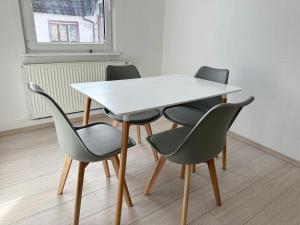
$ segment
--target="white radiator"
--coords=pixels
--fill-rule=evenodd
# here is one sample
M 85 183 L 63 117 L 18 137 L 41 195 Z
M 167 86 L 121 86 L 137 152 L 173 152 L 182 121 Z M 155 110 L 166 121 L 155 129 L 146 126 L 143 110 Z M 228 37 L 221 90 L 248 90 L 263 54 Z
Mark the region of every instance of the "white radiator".
M 128 63 L 125 61 L 112 61 L 110 62 L 88 62 L 41 64 L 37 64 L 23 65 L 22 69 L 25 79 L 26 84 L 31 81 L 41 86 L 62 108 L 65 113 L 71 113 L 83 111 L 84 103 L 84 96 L 74 90 L 70 86 L 71 83 L 100 81 L 105 79 L 105 70 L 107 65 L 124 65 Z M 44 103 L 38 95 L 30 93 L 27 89 L 28 97 L 28 101 L 30 116 L 31 119 L 37 119 L 51 116 L 48 109 Z M 101 106 L 92 101 L 91 109 L 101 108 Z

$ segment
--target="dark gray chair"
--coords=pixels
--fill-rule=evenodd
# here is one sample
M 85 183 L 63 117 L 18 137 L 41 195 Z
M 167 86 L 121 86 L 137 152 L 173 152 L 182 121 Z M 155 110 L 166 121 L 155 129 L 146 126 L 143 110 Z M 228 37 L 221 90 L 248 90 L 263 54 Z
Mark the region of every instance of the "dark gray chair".
M 227 97 L 218 96 L 211 98 L 207 99 L 193 102 L 176 106 L 170 107 L 163 110 L 163 115 L 169 120 L 173 123 L 173 129 L 179 125 L 186 126 L 194 126 L 211 108 L 218 104 L 227 102 Z M 229 70 L 225 69 L 220 69 L 203 66 L 197 72 L 195 76 L 197 78 L 203 79 L 211 81 L 218 82 L 224 84 L 228 83 L 229 74 Z M 226 145 L 225 143 L 222 156 L 223 158 L 223 169 L 226 169 Z M 195 172 L 195 166 L 191 169 Z M 182 177 L 184 173 L 184 167 L 182 171 Z
M 140 125 L 141 126 L 142 124 L 145 128 L 148 136 L 152 136 L 152 130 L 150 124 L 152 122 L 159 119 L 160 118 L 162 114 L 160 110 L 148 110 L 150 111 L 133 114 L 130 115 L 130 122 L 129 120 L 130 125 L 137 125 L 137 131 L 138 143 L 141 143 Z M 128 79 L 136 79 L 141 78 L 140 74 L 136 67 L 133 65 L 117 66 L 109 65 L 106 69 L 106 78 L 104 78 L 108 81 Z M 113 127 L 117 127 L 119 122 L 123 122 L 123 120 L 122 116 L 116 115 L 108 110 L 109 109 L 104 109 L 104 112 L 115 121 L 113 121 Z M 153 156 L 156 162 L 158 160 L 158 156 L 156 150 L 152 149 Z
M 152 188 L 166 160 L 168 160 L 174 163 L 184 165 L 186 166 L 185 173 L 184 198 L 183 201 L 181 225 L 187 224 L 187 217 L 188 201 L 190 181 L 191 169 L 192 165 L 202 163 L 207 163 L 216 200 L 218 206 L 221 206 L 221 200 L 214 161 L 214 157 L 221 152 L 226 140 L 226 133 L 244 106 L 250 104 L 254 99 L 254 97 L 250 97 L 249 99 L 243 102 L 234 104 L 229 103 L 225 103 L 215 106 L 206 113 L 194 127 L 190 126 L 186 126 L 156 134 L 148 138 L 147 139 L 152 146 L 161 154 L 160 158 L 145 189 L 145 195 L 149 195 Z
M 56 102 L 37 85 L 33 83 L 29 83 L 28 86 L 29 90 L 41 96 L 51 111 L 55 124 L 57 136 L 60 147 L 65 153 L 65 166 L 62 173 L 60 183 L 58 190 L 58 194 L 62 194 L 62 193 L 70 167 L 72 159 L 79 161 L 77 184 L 74 213 L 73 224 L 76 225 L 79 223 L 80 209 L 83 184 L 85 168 L 90 163 L 105 160 L 111 160 L 117 176 L 118 176 L 119 166 L 119 159 L 117 155 L 121 152 L 121 134 L 120 130 L 111 126 L 111 125 L 100 122 L 81 127 L 73 127 L 69 120 Z M 131 207 L 132 203 L 126 182 L 125 183 L 124 195 L 128 206 Z M 136 145 L 133 139 L 129 138 L 128 147 Z

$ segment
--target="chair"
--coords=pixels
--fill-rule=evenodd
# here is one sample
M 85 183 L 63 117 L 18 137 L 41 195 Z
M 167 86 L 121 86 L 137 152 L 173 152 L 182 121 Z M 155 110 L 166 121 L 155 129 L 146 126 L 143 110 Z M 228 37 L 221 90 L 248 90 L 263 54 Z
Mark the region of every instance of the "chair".
M 140 125 L 141 126 L 142 124 L 145 128 L 147 135 L 150 136 L 152 135 L 152 130 L 150 124 L 152 122 L 159 119 L 160 118 L 162 114 L 160 110 L 148 110 L 150 111 L 133 114 L 130 115 L 130 119 L 129 124 L 132 125 L 136 125 L 137 127 L 137 135 L 138 143 L 141 143 Z M 140 74 L 136 67 L 133 65 L 118 66 L 108 65 L 106 69 L 106 80 L 108 81 L 128 79 L 136 79 L 141 78 Z M 114 120 L 112 126 L 117 127 L 119 122 L 123 122 L 123 120 L 122 116 L 116 115 L 105 108 L 104 111 L 106 114 Z M 152 153 L 155 160 L 156 161 L 158 160 L 158 156 L 156 150 L 152 148 Z
M 154 184 L 166 160 L 170 161 L 177 164 L 185 165 L 185 178 L 183 204 L 182 210 L 181 225 L 186 225 L 187 223 L 188 200 L 189 196 L 190 178 L 192 165 L 202 163 L 207 163 L 215 196 L 216 200 L 217 206 L 221 206 L 221 200 L 218 183 L 214 160 L 214 157 L 221 152 L 226 140 L 226 133 L 243 107 L 251 103 L 255 99 L 252 97 L 243 102 L 234 104 L 225 103 L 217 105 L 207 112 L 195 126 L 196 127 L 186 126 L 166 131 L 147 138 L 148 141 L 161 155 L 159 160 L 146 187 L 144 194 L 149 195 Z
M 195 126 L 200 119 L 213 107 L 218 104 L 227 102 L 227 97 L 218 96 L 211 98 L 202 100 L 180 105 L 171 107 L 164 109 L 163 114 L 165 117 L 173 123 L 172 129 L 177 128 L 178 125 L 187 126 Z M 224 84 L 228 84 L 229 70 L 225 69 L 219 69 L 203 66 L 197 72 L 195 76 L 197 78 L 203 79 L 211 81 L 218 82 Z M 225 143 L 222 154 L 222 161 L 224 171 L 226 168 L 226 160 L 227 154 L 226 143 Z M 183 179 L 184 171 L 184 167 L 182 167 L 182 172 L 181 176 Z M 191 171 L 195 172 L 195 166 L 193 166 Z
M 85 169 L 89 163 L 105 160 L 111 160 L 117 176 L 118 176 L 119 166 L 119 159 L 117 155 L 121 152 L 121 132 L 117 129 L 108 124 L 102 123 L 102 122 L 90 124 L 82 127 L 73 127 L 69 120 L 56 102 L 37 85 L 33 83 L 29 83 L 28 86 L 29 90 L 36 94 L 40 95 L 50 109 L 54 120 L 59 144 L 61 148 L 67 156 L 65 156 L 65 162 L 71 160 L 75 160 L 79 161 L 76 193 L 74 214 L 73 221 L 73 225 L 78 225 L 79 223 L 80 209 L 83 184 Z M 62 194 L 66 179 L 70 168 L 68 167 L 62 171 L 58 194 Z M 131 198 L 125 180 L 124 194 L 128 207 L 132 206 Z M 129 137 L 128 147 L 134 146 L 135 142 Z

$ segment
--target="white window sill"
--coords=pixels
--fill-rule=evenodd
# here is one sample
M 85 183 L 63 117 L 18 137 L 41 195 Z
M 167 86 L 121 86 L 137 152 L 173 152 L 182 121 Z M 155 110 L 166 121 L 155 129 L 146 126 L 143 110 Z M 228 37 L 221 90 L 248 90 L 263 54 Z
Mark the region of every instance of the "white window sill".
M 121 52 L 106 52 L 101 53 L 33 53 L 23 54 L 20 56 L 25 57 L 58 57 L 75 56 L 120 56 L 121 54 Z

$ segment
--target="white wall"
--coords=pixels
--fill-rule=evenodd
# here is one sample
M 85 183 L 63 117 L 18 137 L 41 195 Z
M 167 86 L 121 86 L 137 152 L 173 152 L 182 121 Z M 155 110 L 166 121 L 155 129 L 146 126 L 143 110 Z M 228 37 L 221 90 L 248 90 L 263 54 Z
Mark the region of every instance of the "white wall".
M 207 65 L 230 69 L 230 83 L 244 88 L 243 93 L 231 95 L 230 100 L 239 100 L 246 96 L 254 95 L 256 98 L 255 102 L 241 113 L 232 130 L 239 134 L 296 159 L 300 161 L 300 28 L 299 24 L 300 18 L 300 0 L 253 0 L 249 1 L 233 0 L 191 0 L 187 1 L 177 0 L 166 0 L 163 49 L 163 73 L 180 72 L 193 74 L 201 65 Z
M 165 0 L 113 0 L 114 6 L 117 9 L 115 13 L 115 20 L 117 23 L 115 24 L 116 30 L 115 36 L 117 37 L 117 48 L 124 52 L 126 55 L 126 59 L 132 60 L 141 70 L 143 76 L 148 76 L 161 74 L 162 52 L 162 42 L 163 28 L 164 12 Z
M 22 36 L 22 32 L 18 33 L 15 31 L 20 30 L 19 24 L 15 23 L 15 16 L 19 14 L 17 8 L 12 8 L 10 3 L 14 1 L 5 0 L 1 2 L 0 13 L 0 101 L 1 105 L 0 110 L 0 123 L 12 120 L 17 120 L 26 117 L 26 109 L 24 93 L 24 86 L 22 80 L 21 73 L 21 60 L 20 56 L 22 49 Z
M 25 88 L 21 72 L 21 66 L 23 62 L 40 62 L 81 61 L 109 60 L 112 57 L 74 57 L 64 58 L 60 57 L 50 58 L 39 57 L 35 58 L 25 58 L 20 56 L 24 53 L 24 46 L 22 34 L 22 30 L 17 0 L 2 0 L 0 10 L 0 101 L 1 105 L 0 110 L 0 127 L 5 123 L 13 121 L 26 120 L 28 115 L 24 92 Z M 122 0 L 113 0 L 116 16 L 115 20 L 116 38 L 116 44 L 119 51 L 123 52 L 122 56 L 115 59 L 127 59 L 135 63 L 144 76 L 160 74 L 161 70 L 162 28 L 163 30 L 164 1 L 158 0 L 128 0 L 125 2 Z

